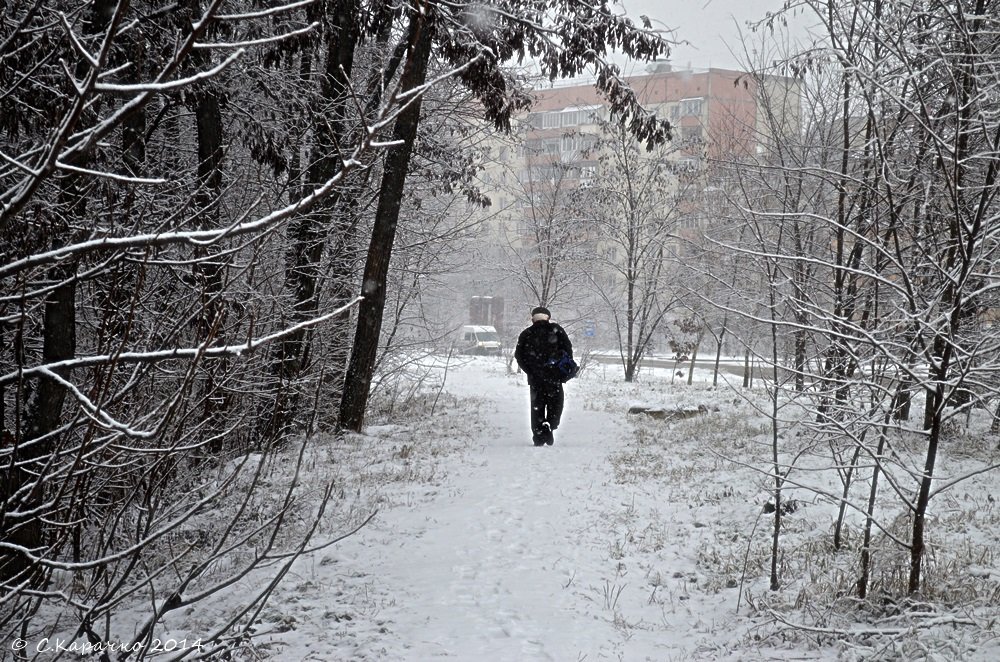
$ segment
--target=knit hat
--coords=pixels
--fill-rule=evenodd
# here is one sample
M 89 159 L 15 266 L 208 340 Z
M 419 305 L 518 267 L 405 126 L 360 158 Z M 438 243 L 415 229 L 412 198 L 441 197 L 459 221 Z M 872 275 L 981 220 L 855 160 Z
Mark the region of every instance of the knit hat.
M 540 306 L 534 308 L 531 312 L 531 316 L 533 321 L 537 321 L 542 320 L 546 321 L 550 319 L 551 315 L 549 310 L 547 308 Z

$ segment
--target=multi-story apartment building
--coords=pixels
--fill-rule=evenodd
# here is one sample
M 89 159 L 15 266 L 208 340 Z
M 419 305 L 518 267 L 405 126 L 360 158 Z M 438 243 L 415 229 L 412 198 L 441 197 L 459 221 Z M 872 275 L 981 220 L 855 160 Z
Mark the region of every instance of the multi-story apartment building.
M 673 128 L 672 148 L 668 158 L 675 171 L 699 177 L 702 187 L 712 186 L 710 163 L 750 158 L 766 151 L 772 138 L 767 127 L 774 124 L 763 121 L 762 99 L 766 98 L 773 104 L 769 112 L 778 112 L 787 131 L 797 131 L 799 124 L 798 84 L 794 79 L 772 76 L 764 79 L 768 90 L 759 90 L 757 78 L 742 72 L 722 69 L 676 70 L 665 62 L 650 66 L 646 74 L 628 77 L 628 82 L 644 107 L 669 120 Z M 549 204 L 543 182 L 557 183 L 562 190 L 591 186 L 598 169 L 597 155 L 593 148 L 600 133 L 599 122 L 608 118 L 606 104 L 589 81 L 577 81 L 535 90 L 536 102 L 523 121 L 516 146 L 497 147 L 497 166 L 488 173 L 489 182 L 498 185 L 494 196 L 500 207 L 510 210 L 499 217 L 516 225 L 516 217 L 536 204 Z M 519 200 L 512 193 L 515 181 L 521 191 L 530 190 L 534 194 L 521 195 Z

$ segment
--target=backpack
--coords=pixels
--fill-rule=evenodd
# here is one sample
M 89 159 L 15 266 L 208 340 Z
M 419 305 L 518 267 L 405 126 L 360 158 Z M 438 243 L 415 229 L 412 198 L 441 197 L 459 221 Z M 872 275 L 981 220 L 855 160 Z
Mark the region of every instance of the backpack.
M 577 363 L 566 353 L 562 352 L 559 357 L 552 358 L 546 363 L 554 377 L 560 383 L 565 383 L 576 376 L 579 370 Z

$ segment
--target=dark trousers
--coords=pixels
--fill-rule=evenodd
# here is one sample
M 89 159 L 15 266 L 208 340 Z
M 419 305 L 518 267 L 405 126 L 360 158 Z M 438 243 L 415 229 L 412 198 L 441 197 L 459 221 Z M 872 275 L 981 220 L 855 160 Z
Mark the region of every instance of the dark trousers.
M 542 423 L 548 422 L 551 430 L 555 430 L 559 425 L 564 403 L 564 394 L 563 387 L 560 383 L 539 382 L 529 384 L 531 407 L 531 427 L 533 435 L 539 435 L 543 430 Z

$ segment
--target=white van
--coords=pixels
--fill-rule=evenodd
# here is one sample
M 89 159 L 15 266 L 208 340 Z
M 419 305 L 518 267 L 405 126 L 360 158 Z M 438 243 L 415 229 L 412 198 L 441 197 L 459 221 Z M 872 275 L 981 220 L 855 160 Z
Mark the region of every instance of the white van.
M 457 345 L 459 352 L 463 354 L 490 355 L 499 355 L 501 351 L 501 344 L 499 335 L 494 326 L 466 325 L 461 328 Z

